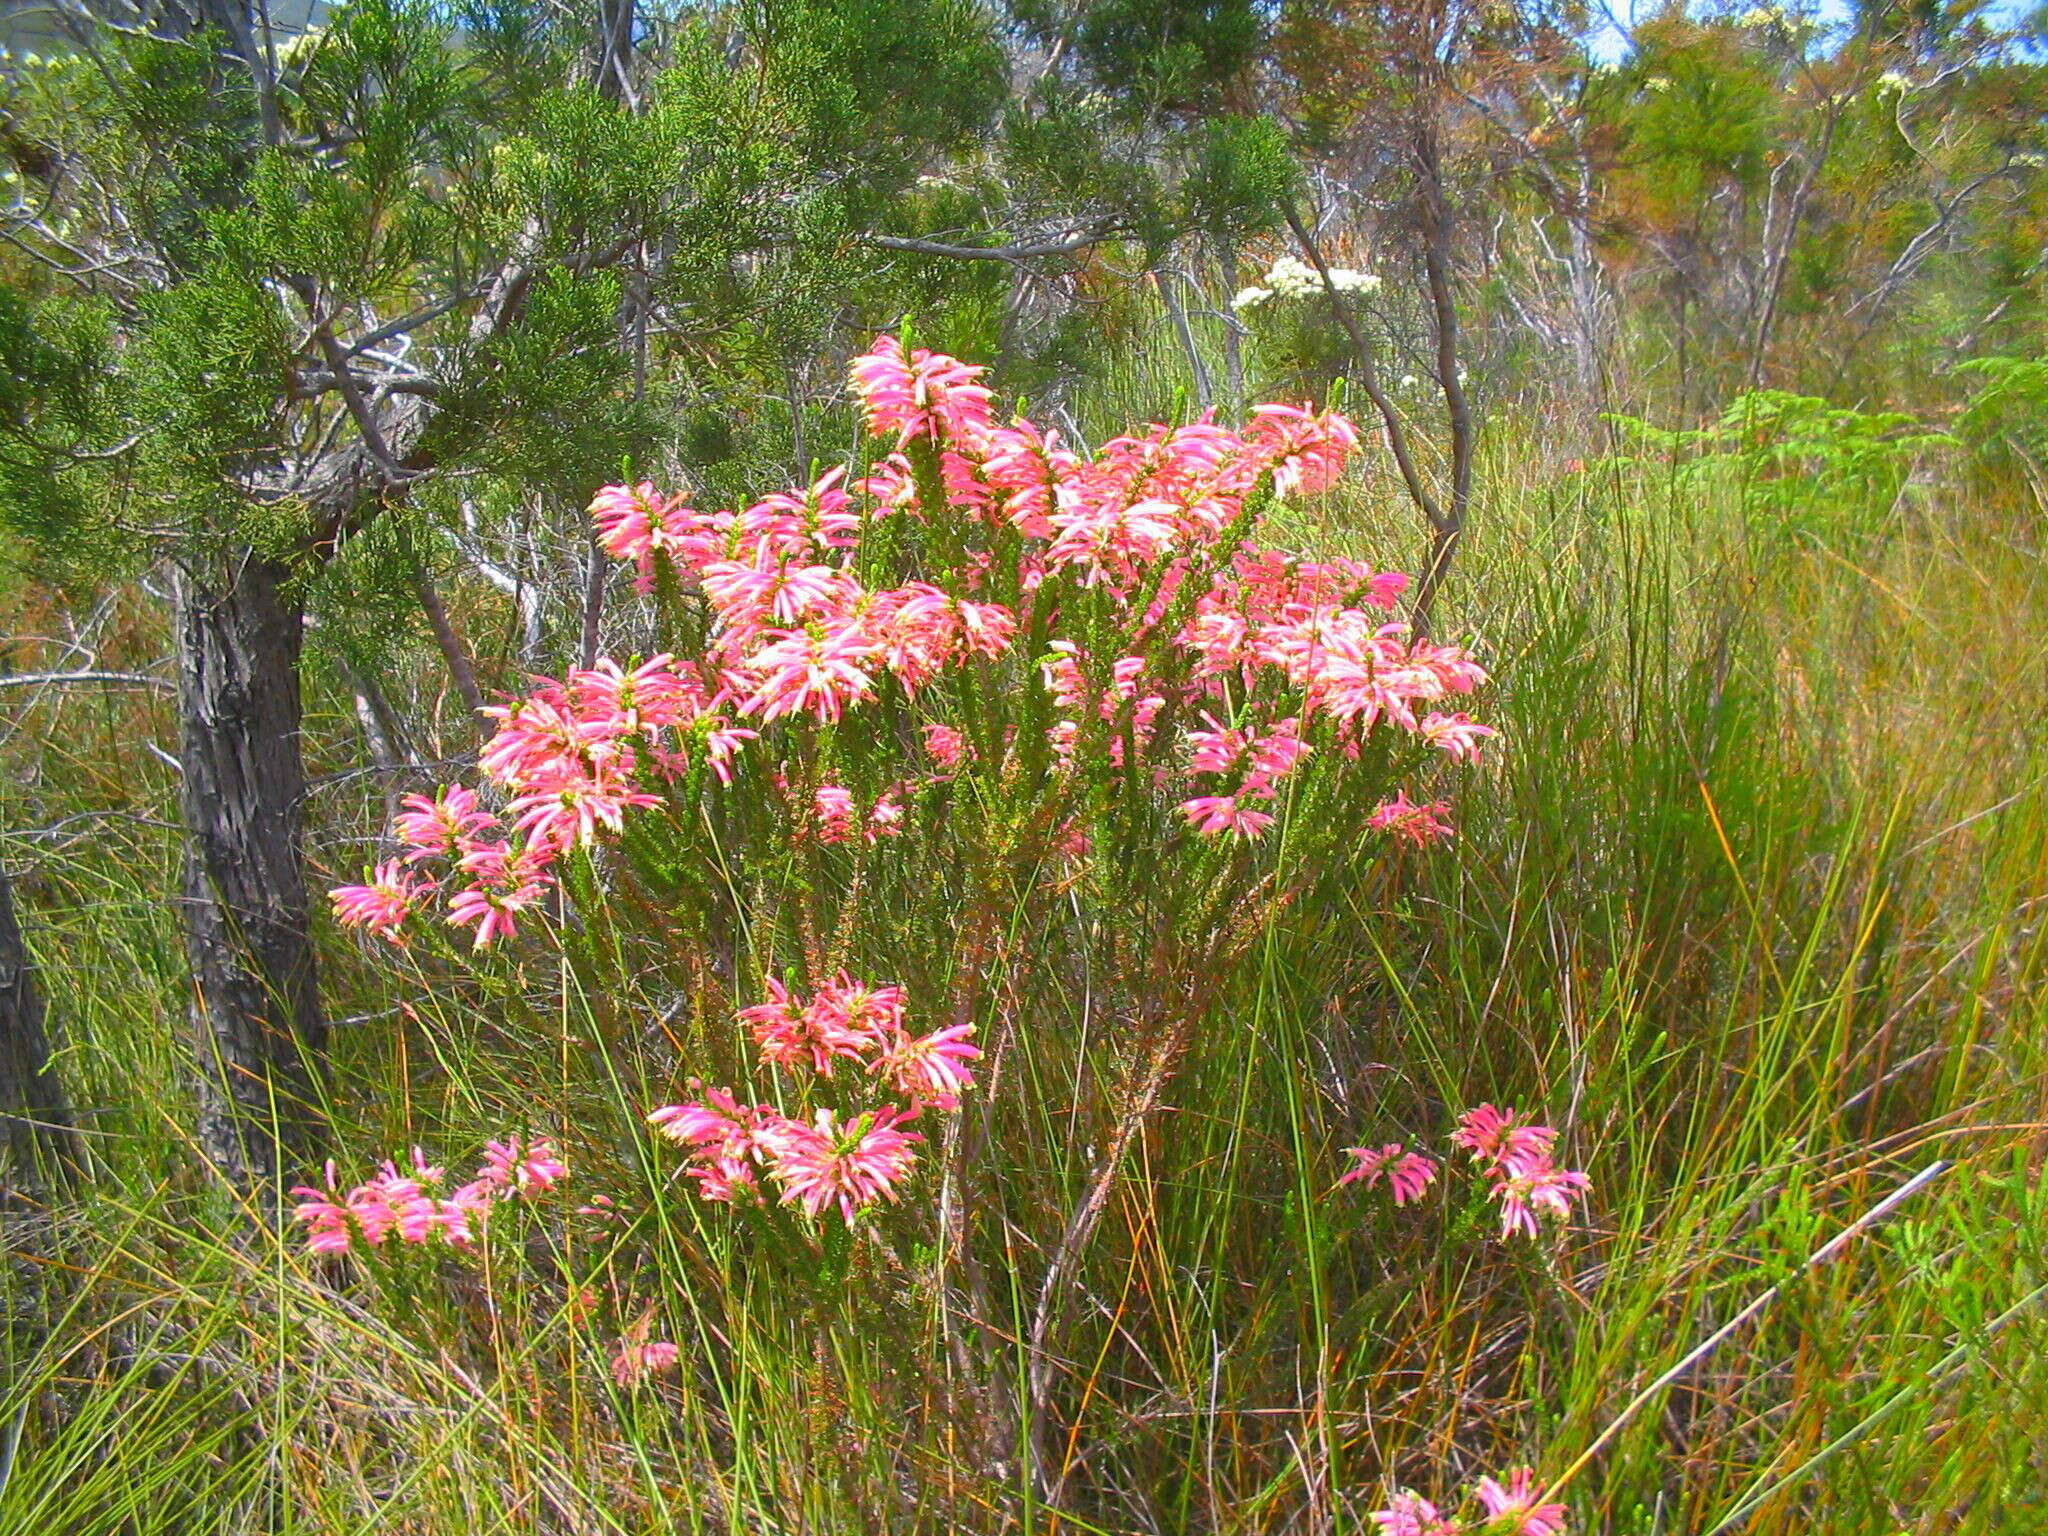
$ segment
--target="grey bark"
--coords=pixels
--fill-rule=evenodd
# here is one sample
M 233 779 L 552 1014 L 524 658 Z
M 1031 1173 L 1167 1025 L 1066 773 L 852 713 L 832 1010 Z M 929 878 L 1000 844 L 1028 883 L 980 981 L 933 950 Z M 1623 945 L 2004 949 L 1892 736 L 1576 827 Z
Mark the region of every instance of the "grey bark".
M 47 1186 L 69 1181 L 83 1165 L 80 1144 L 67 1098 L 52 1060 L 44 999 L 15 912 L 11 882 L 0 867 L 0 1125 L 4 1131 L 10 1181 L 33 1181 Z
M 182 810 L 189 836 L 182 909 L 193 985 L 191 1013 L 199 1071 L 201 1149 L 227 1176 L 243 1187 L 275 1186 L 297 1157 L 309 1152 L 319 1130 L 325 1026 L 319 1009 L 302 852 L 303 769 L 299 672 L 304 620 L 286 566 L 248 551 L 185 573 L 179 583 L 179 650 L 183 752 Z

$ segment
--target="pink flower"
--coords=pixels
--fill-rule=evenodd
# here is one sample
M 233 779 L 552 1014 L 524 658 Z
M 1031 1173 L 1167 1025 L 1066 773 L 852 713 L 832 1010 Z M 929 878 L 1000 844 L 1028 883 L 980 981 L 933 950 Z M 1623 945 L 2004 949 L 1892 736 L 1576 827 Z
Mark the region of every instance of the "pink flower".
M 815 625 L 804 631 L 770 631 L 776 638 L 747 660 L 747 670 L 758 680 L 754 693 L 739 706 L 743 712 L 759 714 L 765 721 L 806 711 L 827 722 L 838 722 L 846 704 L 873 692 L 873 677 L 860 665 L 874 655 L 876 648 L 855 625 L 845 624 L 830 628 Z
M 1192 772 L 1225 775 L 1234 770 L 1246 751 L 1246 738 L 1242 732 L 1224 727 L 1205 711 L 1201 716 L 1210 729 L 1187 731 L 1186 740 L 1193 749 L 1190 766 Z
M 496 818 L 478 809 L 476 793 L 460 786 L 446 786 L 432 800 L 420 795 L 407 795 L 401 803 L 409 809 L 394 819 L 393 830 L 410 849 L 405 862 L 413 864 L 434 856 L 452 857 L 461 845 L 497 825 Z
M 814 803 L 818 824 L 818 841 L 829 844 L 847 841 L 851 838 L 856 811 L 851 791 L 837 785 L 821 785 L 814 793 Z
M 919 1134 L 896 1129 L 909 1116 L 897 1109 L 872 1110 L 840 1125 L 830 1109 L 819 1109 L 811 1126 L 793 1122 L 775 1146 L 772 1173 L 784 1188 L 782 1204 L 797 1203 L 813 1218 L 836 1202 L 844 1220 L 851 1225 L 860 1213 L 878 1201 L 894 1201 L 897 1184 L 907 1175 L 915 1159 L 914 1144 L 924 1139 Z
M 697 1182 L 700 1198 L 716 1202 L 730 1202 L 756 1187 L 755 1167 L 769 1162 L 794 1125 L 770 1106 L 741 1106 L 727 1089 L 704 1090 L 693 1081 L 705 1101 L 660 1107 L 646 1117 L 658 1133 L 689 1148 L 692 1165 L 685 1174 Z
M 621 833 L 624 815 L 630 809 L 659 807 L 663 802 L 658 796 L 633 788 L 607 766 L 593 773 L 566 767 L 540 777 L 528 793 L 516 798 L 507 809 L 514 819 L 514 830 L 527 835 L 530 840 L 564 849 L 589 845 L 597 840 L 600 830 Z
M 1290 718 L 1278 721 L 1270 732 L 1252 741 L 1250 745 L 1253 773 L 1264 782 L 1269 783 L 1287 775 L 1313 749 L 1299 736 L 1299 720 Z
M 907 357 L 895 336 L 879 335 L 868 353 L 854 360 L 850 369 L 854 386 L 862 397 L 871 433 L 879 437 L 894 435 L 898 449 L 917 439 L 926 438 L 960 447 L 977 445 L 991 425 L 991 392 L 977 382 L 984 369 L 918 348 Z
M 1476 1161 L 1498 1165 L 1512 1175 L 1549 1164 L 1557 1132 L 1552 1128 L 1522 1119 L 1514 1109 L 1502 1110 L 1487 1102 L 1465 1112 L 1452 1139 L 1453 1144 L 1470 1152 Z
M 966 739 L 960 731 L 946 725 L 934 723 L 922 727 L 924 746 L 927 753 L 940 768 L 950 771 L 956 769 L 966 750 Z
M 474 948 L 483 949 L 499 938 L 516 935 L 515 914 L 538 904 L 554 884 L 546 869 L 555 855 L 552 846 L 530 844 L 520 847 L 498 844 L 473 846 L 462 858 L 462 868 L 474 877 L 473 883 L 450 899 L 447 921 L 454 926 L 477 925 Z
M 822 988 L 806 1012 L 806 1020 L 815 1040 L 837 1054 L 861 1056 L 902 1032 L 904 993 L 899 986 L 871 987 L 842 971 L 834 981 Z
M 1255 408 L 1245 432 L 1246 439 L 1256 445 L 1272 463 L 1274 491 L 1280 495 L 1311 494 L 1329 489 L 1340 479 L 1348 457 L 1358 444 L 1357 431 L 1345 417 L 1333 412 L 1317 414 L 1300 407 L 1271 404 Z
M 386 861 L 371 872 L 368 884 L 335 888 L 329 895 L 336 919 L 346 926 L 360 927 L 392 943 L 401 943 L 400 928 L 408 916 L 434 888 L 434 882 L 410 875 L 396 859 Z
M 869 988 L 842 973 L 807 1005 L 774 977 L 766 979 L 771 1001 L 740 1011 L 738 1018 L 752 1027 L 761 1059 L 785 1067 L 806 1066 L 820 1076 L 830 1076 L 837 1058 L 861 1059 L 901 1031 L 902 993 L 898 987 Z
M 1421 807 L 1409 801 L 1404 791 L 1398 791 L 1393 797 L 1380 803 L 1367 819 L 1367 827 L 1422 846 L 1452 837 L 1455 831 L 1446 819 L 1450 806 L 1441 800 Z
M 312 1252 L 325 1255 L 348 1251 L 354 1238 L 348 1210 L 333 1197 L 337 1196 L 335 1163 L 330 1159 L 325 1166 L 326 1184 L 324 1189 L 310 1186 L 296 1186 L 290 1192 L 301 1199 L 293 1208 L 293 1218 L 308 1227 L 308 1247 Z
M 920 1100 L 945 1110 L 957 1107 L 958 1095 L 973 1087 L 973 1077 L 966 1065 L 982 1054 L 969 1039 L 977 1027 L 970 1023 L 949 1027 L 917 1039 L 901 1033 L 871 1065 L 871 1071 L 888 1079 L 898 1090 L 914 1101 Z
M 591 668 L 570 671 L 567 680 L 577 711 L 594 725 L 624 734 L 638 734 L 691 723 L 705 702 L 705 689 L 696 677 L 675 671 L 673 655 L 661 654 L 628 671 L 608 658 L 599 658 Z
M 992 659 L 1000 656 L 1008 649 L 1014 638 L 1017 626 L 1016 616 L 1008 609 L 998 604 L 961 601 L 955 605 L 964 646 L 971 652 Z
M 1384 1176 L 1388 1181 L 1394 1203 L 1398 1207 L 1419 1199 L 1437 1174 L 1437 1164 L 1419 1153 L 1406 1153 L 1401 1143 L 1390 1143 L 1376 1149 L 1361 1147 L 1344 1149 L 1354 1160 L 1354 1166 L 1336 1181 L 1341 1185 L 1357 1181 L 1370 1190 Z
M 897 785 L 885 790 L 870 807 L 866 831 L 867 841 L 872 842 L 882 837 L 900 836 L 906 812 L 900 798 L 903 786 Z
M 325 1189 L 300 1186 L 291 1192 L 301 1198 L 293 1216 L 308 1227 L 308 1248 L 317 1253 L 344 1252 L 358 1235 L 367 1247 L 378 1247 L 394 1236 L 408 1244 L 426 1244 L 438 1237 L 452 1247 L 467 1247 L 482 1228 L 494 1203 L 522 1192 L 540 1193 L 568 1175 L 549 1143 L 538 1139 L 522 1152 L 517 1139 L 490 1143 L 477 1179 L 442 1199 L 431 1193 L 445 1182 L 444 1169 L 430 1165 L 420 1147 L 412 1150 L 409 1169 L 403 1172 L 389 1159 L 371 1177 L 339 1199 L 334 1164 L 327 1163 Z
M 652 559 L 655 531 L 660 524 L 660 498 L 651 482 L 643 482 L 637 486 L 612 485 L 601 488 L 592 499 L 589 509 L 599 543 L 613 558 L 633 561 L 645 567 Z
M 1503 1163 L 1495 1166 L 1492 1194 L 1500 1203 L 1502 1214 L 1502 1234 L 1504 1238 L 1519 1230 L 1534 1239 L 1538 1234 L 1538 1215 L 1549 1215 L 1561 1221 L 1569 1219 L 1573 1201 L 1582 1199 L 1590 1189 L 1590 1179 L 1583 1171 L 1557 1169 L 1547 1160 L 1516 1172 Z
M 1479 744 L 1482 740 L 1498 737 L 1497 729 L 1473 721 L 1464 711 L 1449 715 L 1433 712 L 1422 718 L 1419 734 L 1429 743 L 1438 747 L 1452 758 L 1476 763 L 1479 759 Z
M 1456 1522 L 1443 1516 L 1434 1504 L 1417 1493 L 1403 1490 L 1394 1494 L 1387 1507 L 1371 1513 L 1368 1518 L 1375 1524 L 1381 1536 L 1459 1536 L 1460 1528 Z
M 514 1136 L 505 1142 L 493 1141 L 486 1144 L 483 1167 L 479 1170 L 478 1181 L 500 1191 L 521 1193 L 544 1192 L 568 1177 L 568 1170 L 548 1140 L 540 1138 L 524 1144 Z
M 1253 809 L 1243 803 L 1240 796 L 1202 796 L 1183 801 L 1179 807 L 1180 814 L 1187 818 L 1198 833 L 1213 836 L 1228 829 L 1248 838 L 1255 838 L 1276 820 L 1271 814 Z
M 805 1005 L 779 978 L 771 976 L 764 981 L 770 1000 L 738 1011 L 737 1018 L 751 1027 L 764 1060 L 780 1064 L 801 1060 L 808 1047 L 808 1029 L 804 1019 Z
M 1566 1530 L 1567 1510 L 1561 1503 L 1536 1503 L 1540 1493 L 1531 1468 L 1519 1468 L 1510 1473 L 1505 1487 L 1492 1477 L 1483 1477 L 1476 1486 L 1475 1493 L 1489 1520 L 1495 1522 L 1511 1519 L 1518 1521 L 1511 1529 L 1514 1536 L 1562 1536 Z

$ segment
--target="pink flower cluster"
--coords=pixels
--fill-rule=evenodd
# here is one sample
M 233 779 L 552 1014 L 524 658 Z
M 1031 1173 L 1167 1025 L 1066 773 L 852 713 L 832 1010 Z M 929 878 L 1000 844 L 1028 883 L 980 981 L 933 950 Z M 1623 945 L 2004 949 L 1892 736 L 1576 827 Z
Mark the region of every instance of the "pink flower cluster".
M 780 1186 L 782 1204 L 797 1204 L 812 1218 L 835 1204 L 848 1224 L 877 1202 L 892 1201 L 914 1164 L 919 1133 L 902 1129 L 926 1108 L 951 1111 L 974 1082 L 969 1064 L 979 1057 L 971 1024 L 954 1025 L 919 1037 L 905 1027 L 902 989 L 870 986 L 842 973 L 807 1001 L 773 976 L 765 983 L 770 1000 L 739 1011 L 763 1062 L 793 1074 L 806 1089 L 831 1078 L 841 1064 L 902 1097 L 903 1102 L 845 1112 L 817 1106 L 806 1119 L 765 1104 L 741 1105 L 729 1089 L 695 1087 L 696 1099 L 655 1109 L 647 1119 L 660 1134 L 690 1150 L 688 1173 L 706 1200 L 731 1202 L 758 1192 L 761 1172 Z
M 1573 1204 L 1590 1190 L 1591 1181 L 1583 1171 L 1557 1168 L 1553 1156 L 1557 1132 L 1549 1127 L 1519 1120 L 1516 1111 L 1483 1104 L 1465 1114 L 1452 1142 L 1470 1153 L 1492 1180 L 1492 1194 L 1501 1207 L 1503 1237 L 1521 1231 L 1533 1238 L 1538 1234 L 1538 1213 L 1563 1221 L 1569 1219 Z
M 1533 1238 L 1539 1234 L 1538 1213 L 1565 1220 L 1590 1188 L 1590 1178 L 1581 1171 L 1557 1168 L 1554 1159 L 1556 1129 L 1520 1119 L 1516 1111 L 1482 1104 L 1464 1114 L 1451 1138 L 1453 1145 L 1467 1151 L 1490 1179 L 1490 1194 L 1501 1206 L 1503 1238 L 1520 1231 Z M 1385 1179 L 1397 1207 L 1419 1200 L 1438 1174 L 1440 1165 L 1422 1153 L 1406 1151 L 1399 1142 L 1379 1146 L 1346 1148 L 1354 1164 L 1337 1180 L 1338 1186 L 1358 1182 L 1369 1190 Z
M 1531 1468 L 1518 1468 L 1509 1473 L 1505 1484 L 1490 1476 L 1482 1477 L 1471 1491 L 1481 1513 L 1481 1527 L 1513 1536 L 1565 1536 L 1568 1515 L 1562 1503 L 1540 1502 L 1542 1491 Z M 1458 1536 L 1474 1528 L 1442 1513 L 1434 1503 L 1416 1492 L 1398 1490 L 1385 1507 L 1369 1515 L 1380 1536 Z
M 472 1244 L 485 1227 L 491 1209 L 500 1201 L 545 1192 L 568 1177 L 568 1170 L 547 1140 L 489 1142 L 474 1178 L 443 1196 L 445 1170 L 429 1165 L 421 1148 L 413 1148 L 410 1166 L 401 1172 L 394 1159 L 386 1161 L 375 1175 L 344 1194 L 339 1190 L 334 1162 L 327 1162 L 324 1187 L 295 1186 L 294 1218 L 307 1228 L 309 1250 L 323 1255 L 348 1252 L 357 1240 L 376 1248 L 393 1236 L 412 1245 L 438 1241 L 459 1248 Z
M 1022 417 L 999 425 L 978 368 L 883 337 L 851 369 L 872 432 L 887 448 L 868 476 L 850 480 L 844 468 L 736 511 L 701 512 L 645 483 L 599 490 L 590 509 L 602 547 L 635 567 L 643 587 L 695 594 L 709 611 L 702 653 L 684 660 L 665 654 L 628 668 L 606 659 L 490 711 L 498 723 L 479 763 L 503 797 L 496 815 L 464 787 L 408 798 L 393 830 L 404 852 L 330 895 L 338 921 L 401 944 L 407 919 L 437 897 L 480 949 L 515 933 L 520 917 L 549 898 L 563 853 L 620 832 L 627 814 L 668 806 L 709 778 L 731 785 L 743 747 L 785 720 L 833 726 L 888 685 L 929 711 L 948 707 L 932 686 L 951 671 L 1007 665 L 982 695 L 999 695 L 1028 663 L 1010 654 L 1020 631 L 1043 637 L 1042 669 L 1059 711 L 1048 731 L 1054 767 L 1134 767 L 1197 834 L 1259 836 L 1286 781 L 1320 753 L 1356 760 L 1370 731 L 1385 724 L 1458 761 L 1474 761 L 1494 728 L 1432 706 L 1473 692 L 1488 676 L 1463 648 L 1421 640 L 1390 616 L 1409 580 L 1348 559 L 1303 561 L 1253 542 L 1265 497 L 1313 494 L 1336 485 L 1359 439 L 1342 416 L 1289 405 L 1261 405 L 1241 431 L 1207 420 L 1117 437 L 1087 455 Z M 907 774 L 868 805 L 797 757 L 814 737 L 775 732 L 770 780 L 783 789 L 793 837 L 868 845 L 902 831 L 909 797 L 947 782 L 971 756 L 960 722 L 927 721 L 921 731 L 934 772 Z M 1401 794 L 1377 807 L 1368 825 L 1420 843 L 1450 834 L 1442 802 L 1416 807 Z M 870 579 L 915 546 L 947 550 L 946 568 L 887 587 Z M 1094 655 L 1064 632 L 1105 603 L 1118 620 L 1117 639 Z M 1025 750 L 1011 732 L 1000 753 Z

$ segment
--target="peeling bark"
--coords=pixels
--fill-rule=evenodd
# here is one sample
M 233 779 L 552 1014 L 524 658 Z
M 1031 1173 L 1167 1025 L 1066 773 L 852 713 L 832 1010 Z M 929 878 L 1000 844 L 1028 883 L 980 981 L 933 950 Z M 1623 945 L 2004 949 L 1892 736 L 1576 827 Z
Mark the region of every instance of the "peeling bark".
M 179 591 L 179 649 L 183 751 L 182 810 L 188 833 L 183 912 L 193 982 L 192 1019 L 200 1083 L 200 1145 L 230 1179 L 247 1188 L 277 1184 L 297 1154 L 309 1151 L 319 1129 L 325 1027 L 319 1010 L 301 846 L 304 785 L 298 664 L 303 640 L 302 605 L 288 590 L 289 568 L 245 550 L 236 558 L 182 575 Z

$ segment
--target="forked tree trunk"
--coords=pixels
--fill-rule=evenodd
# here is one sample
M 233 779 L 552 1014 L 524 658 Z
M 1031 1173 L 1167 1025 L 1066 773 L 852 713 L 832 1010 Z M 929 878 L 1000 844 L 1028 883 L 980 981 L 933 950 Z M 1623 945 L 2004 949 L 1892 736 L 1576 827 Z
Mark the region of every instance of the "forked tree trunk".
M 319 1009 L 301 850 L 304 786 L 298 665 L 303 641 L 302 604 L 289 592 L 289 568 L 246 551 L 183 575 L 179 592 L 179 646 L 183 757 L 182 807 L 188 838 L 183 908 L 193 988 L 192 1022 L 199 1065 L 201 1150 L 232 1179 L 248 1189 L 273 1184 L 312 1143 L 319 1125 L 325 1029 Z
M 81 1167 L 79 1142 L 66 1096 L 51 1059 L 43 998 L 14 909 L 11 886 L 4 869 L 0 867 L 0 1126 L 4 1126 L 9 1179 L 51 1184 L 66 1181 Z

